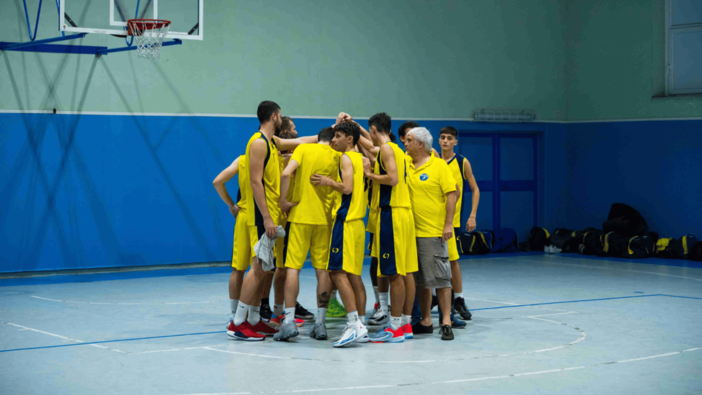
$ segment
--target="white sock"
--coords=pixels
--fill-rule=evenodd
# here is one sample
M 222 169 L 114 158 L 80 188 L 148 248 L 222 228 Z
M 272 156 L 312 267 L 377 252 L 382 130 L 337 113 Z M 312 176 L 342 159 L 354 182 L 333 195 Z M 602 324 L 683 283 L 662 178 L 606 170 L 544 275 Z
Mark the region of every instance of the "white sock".
M 244 303 L 240 301 L 233 321 L 235 326 L 238 326 L 242 324 L 246 321 L 247 314 L 249 310 L 249 306 Z
M 365 324 L 366 320 L 366 319 L 365 315 L 361 315 L 360 317 L 359 315 L 359 319 L 362 324 Z
M 375 297 L 375 303 L 379 303 L 379 297 L 378 286 L 373 286 L 374 293 Z
M 260 320 L 260 305 L 258 306 L 250 306 L 249 309 L 249 313 L 248 322 L 252 325 L 256 325 Z
M 235 314 L 237 311 L 239 300 L 237 299 L 230 299 L 230 307 L 232 314 Z
M 337 290 L 332 290 L 330 299 L 336 299 L 337 297 Z
M 324 324 L 326 320 L 326 316 L 327 308 L 318 308 L 318 314 L 316 320 L 316 324 Z
M 289 323 L 294 323 L 295 321 L 295 307 L 290 307 L 284 309 L 285 316 L 284 323 L 288 324 Z
M 464 298 L 464 296 L 462 292 L 460 293 L 454 293 L 454 300 L 458 298 Z
M 354 312 L 347 312 L 347 319 L 349 323 L 354 323 L 359 322 L 360 324 L 358 312 L 356 311 L 352 311 Z
M 390 321 L 390 326 L 392 330 L 396 330 L 400 328 L 401 326 L 402 321 L 402 317 L 395 317 L 391 316 Z
M 273 312 L 278 318 L 284 311 L 284 304 L 274 304 L 274 308 Z
M 388 311 L 388 306 L 389 292 L 384 292 L 386 293 L 379 293 L 380 307 L 380 309 L 386 312 Z
M 401 325 L 403 326 L 411 323 L 411 316 L 409 315 L 405 315 L 403 314 L 401 318 L 402 318 L 402 320 Z

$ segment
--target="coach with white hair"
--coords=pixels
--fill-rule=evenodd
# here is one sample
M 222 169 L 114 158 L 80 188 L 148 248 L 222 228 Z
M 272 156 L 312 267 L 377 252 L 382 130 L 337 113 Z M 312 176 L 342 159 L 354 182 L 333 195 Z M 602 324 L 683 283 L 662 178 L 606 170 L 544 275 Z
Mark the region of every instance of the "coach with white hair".
M 413 327 L 413 334 L 430 333 L 434 332 L 431 321 L 431 289 L 436 287 L 439 306 L 443 315 L 440 332 L 443 340 L 454 340 L 450 319 L 451 311 L 451 270 L 448 254 L 447 240 L 453 237 L 453 219 L 457 198 L 456 183 L 448 166 L 443 159 L 435 157 L 432 152 L 433 137 L 426 128 L 418 127 L 410 130 L 406 135 L 405 145 L 408 155 L 412 158 L 407 174 L 413 213 L 414 217 L 419 269 L 415 276 L 422 315 L 422 320 Z

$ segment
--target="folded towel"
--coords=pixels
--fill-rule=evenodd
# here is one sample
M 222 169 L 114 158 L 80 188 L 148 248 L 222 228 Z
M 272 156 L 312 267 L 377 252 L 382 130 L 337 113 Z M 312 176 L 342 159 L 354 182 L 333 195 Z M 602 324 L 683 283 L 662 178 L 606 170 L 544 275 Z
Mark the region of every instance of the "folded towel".
M 286 233 L 283 227 L 279 225 L 276 228 L 277 234 L 272 238 L 270 238 L 264 233 L 254 247 L 254 251 L 256 255 L 262 262 L 262 267 L 264 271 L 272 271 L 275 267 L 275 261 L 274 263 L 275 255 L 274 250 L 275 242 L 278 237 L 284 237 Z

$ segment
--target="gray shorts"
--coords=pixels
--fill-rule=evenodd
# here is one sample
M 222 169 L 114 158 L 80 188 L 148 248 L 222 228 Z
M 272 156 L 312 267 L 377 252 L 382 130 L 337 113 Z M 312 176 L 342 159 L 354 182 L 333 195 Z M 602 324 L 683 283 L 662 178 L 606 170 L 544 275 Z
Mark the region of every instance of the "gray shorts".
M 427 288 L 451 288 L 451 269 L 448 254 L 448 247 L 447 243 L 443 241 L 441 237 L 416 237 L 418 261 L 419 259 L 419 269 L 414 276 L 417 285 Z

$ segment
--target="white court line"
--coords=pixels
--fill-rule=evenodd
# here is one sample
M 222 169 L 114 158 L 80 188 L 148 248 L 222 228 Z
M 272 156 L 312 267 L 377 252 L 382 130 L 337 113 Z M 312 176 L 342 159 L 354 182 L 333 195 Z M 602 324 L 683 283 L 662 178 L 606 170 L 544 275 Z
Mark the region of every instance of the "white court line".
M 530 260 L 526 259 L 518 259 L 522 262 L 544 263 L 554 265 L 558 265 L 580 267 L 588 268 L 593 269 L 600 269 L 621 271 L 639 273 L 670 277 L 686 279 L 694 281 L 702 281 L 702 279 L 692 278 L 693 277 L 679 276 L 660 273 L 644 271 L 623 269 L 618 268 L 614 268 L 599 266 L 586 265 L 572 264 L 562 263 L 543 261 Z M 498 257 L 500 258 L 493 258 L 491 259 L 513 260 L 517 260 L 517 258 Z M 615 261 L 603 261 L 606 262 L 611 262 L 616 263 Z
M 222 344 L 217 344 L 219 345 L 204 346 L 196 347 L 192 347 L 176 349 L 159 350 L 130 353 L 130 355 L 138 355 L 143 354 L 160 353 L 165 352 L 182 351 L 189 350 L 204 349 L 208 349 L 212 347 L 218 347 L 224 345 Z
M 25 330 L 27 330 L 47 335 L 63 339 L 69 341 L 80 343 L 87 343 L 84 341 L 70 338 L 56 334 L 20 325 L 7 322 L 4 322 L 8 325 L 16 327 Z M 87 344 L 90 346 L 98 348 L 105 349 L 118 353 L 127 354 L 126 352 L 120 350 L 108 348 L 108 347 L 96 344 Z
M 695 351 L 702 350 L 702 347 L 698 347 L 680 351 L 644 357 L 608 362 L 564 368 L 504 375 L 442 381 L 390 384 L 348 387 L 326 388 L 302 389 L 274 391 L 237 392 L 187 394 L 190 395 L 228 395 L 278 393 L 295 393 L 318 392 L 362 390 L 367 389 L 395 388 L 413 386 L 448 384 L 495 380 L 506 379 L 570 371 L 598 367 L 606 365 L 620 364 L 666 357 Z
M 163 302 L 141 303 L 136 302 L 134 303 L 113 303 L 93 302 L 62 300 L 53 299 L 31 295 L 30 297 L 42 300 L 65 303 L 87 304 L 98 305 L 183 305 L 196 304 L 215 303 L 219 303 L 222 301 L 211 301 L 189 302 Z
M 523 318 L 528 318 L 553 323 L 560 325 L 566 326 L 579 332 L 579 338 L 574 341 L 554 347 L 543 349 L 513 353 L 503 354 L 488 355 L 464 358 L 404 361 L 400 360 L 388 361 L 373 361 L 374 363 L 389 364 L 402 364 L 425 363 L 448 362 L 505 357 L 520 355 L 524 355 L 547 352 L 571 346 L 584 341 L 587 335 L 583 330 L 565 323 L 539 318 L 538 317 L 546 316 L 570 314 L 578 312 L 572 311 L 570 312 L 521 317 L 513 317 L 508 319 Z M 214 349 L 207 347 L 203 347 L 203 349 L 224 353 L 272 359 L 324 362 L 341 362 L 345 363 L 362 362 L 366 362 L 364 361 L 329 359 L 292 357 L 259 354 L 235 351 Z

